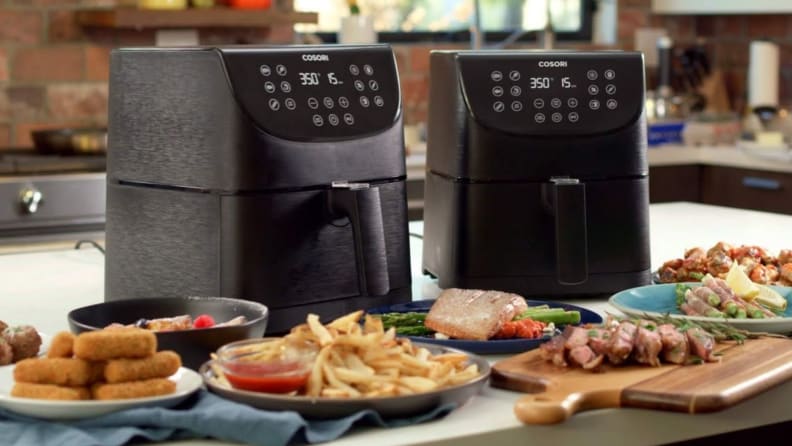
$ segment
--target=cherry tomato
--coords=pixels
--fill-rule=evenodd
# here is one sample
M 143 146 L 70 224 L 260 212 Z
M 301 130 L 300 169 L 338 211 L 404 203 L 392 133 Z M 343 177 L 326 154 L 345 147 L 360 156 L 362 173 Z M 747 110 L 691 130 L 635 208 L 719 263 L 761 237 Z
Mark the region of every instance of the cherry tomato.
M 202 314 L 195 318 L 193 324 L 193 328 L 209 328 L 215 326 L 215 321 L 211 316 L 206 314 Z

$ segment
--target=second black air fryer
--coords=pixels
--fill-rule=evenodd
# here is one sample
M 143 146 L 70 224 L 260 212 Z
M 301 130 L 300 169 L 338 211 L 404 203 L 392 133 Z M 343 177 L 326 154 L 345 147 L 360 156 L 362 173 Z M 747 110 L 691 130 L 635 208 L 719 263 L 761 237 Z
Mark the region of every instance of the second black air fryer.
M 630 52 L 438 51 L 431 54 L 430 107 L 425 195 L 423 269 L 438 279 L 438 286 L 505 290 L 533 297 L 601 294 L 650 283 L 648 176 L 644 106 L 644 68 L 642 54 Z

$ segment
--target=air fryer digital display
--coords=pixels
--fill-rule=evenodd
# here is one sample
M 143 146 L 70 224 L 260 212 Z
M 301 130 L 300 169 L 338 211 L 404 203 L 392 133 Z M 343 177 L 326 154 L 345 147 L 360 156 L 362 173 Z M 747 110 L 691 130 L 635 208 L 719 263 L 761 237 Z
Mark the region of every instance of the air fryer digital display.
M 516 134 L 546 135 L 592 134 L 608 132 L 629 124 L 638 118 L 644 107 L 644 72 L 642 56 L 638 53 L 527 53 L 470 53 L 457 56 L 464 98 L 468 108 L 475 118 L 485 126 Z
M 251 118 L 267 133 L 294 140 L 341 139 L 374 133 L 390 128 L 398 117 L 400 106 L 400 93 L 396 68 L 391 50 L 387 46 L 365 47 L 324 47 L 276 48 L 264 50 L 222 49 L 229 77 L 237 99 L 248 112 Z

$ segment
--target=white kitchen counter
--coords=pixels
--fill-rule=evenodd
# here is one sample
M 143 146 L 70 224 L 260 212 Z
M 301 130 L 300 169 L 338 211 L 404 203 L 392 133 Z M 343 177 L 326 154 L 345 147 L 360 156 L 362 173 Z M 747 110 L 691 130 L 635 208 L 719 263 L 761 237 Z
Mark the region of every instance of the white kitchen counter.
M 513 415 L 512 406 L 521 394 L 488 387 L 464 406 L 442 419 L 420 425 L 389 429 L 356 429 L 331 444 L 354 446 L 424 444 L 475 445 L 484 444 L 590 444 L 633 445 L 666 443 L 784 421 L 792 420 L 789 402 L 792 398 L 792 381 L 727 410 L 710 414 L 693 415 L 634 409 L 608 409 L 581 413 L 562 424 L 551 426 L 524 426 Z M 81 250 L 58 250 L 0 255 L 0 318 L 13 324 L 28 323 L 49 334 L 68 329 L 66 314 L 74 308 L 103 301 L 103 256 L 95 249 L 86 247 Z M 792 226 L 792 216 L 685 203 L 651 205 L 651 234 L 652 264 L 654 269 L 667 259 L 681 256 L 685 248 L 696 246 L 708 247 L 719 241 L 761 245 L 773 251 L 792 247 L 789 231 Z M 420 239 L 411 238 L 415 298 L 433 297 L 438 288 L 420 274 Z M 599 312 L 614 311 L 603 298 L 567 301 L 586 306 Z M 197 445 L 220 444 L 214 441 L 186 441 L 167 443 L 174 445 Z M 413 222 L 410 229 L 419 231 L 421 223 Z

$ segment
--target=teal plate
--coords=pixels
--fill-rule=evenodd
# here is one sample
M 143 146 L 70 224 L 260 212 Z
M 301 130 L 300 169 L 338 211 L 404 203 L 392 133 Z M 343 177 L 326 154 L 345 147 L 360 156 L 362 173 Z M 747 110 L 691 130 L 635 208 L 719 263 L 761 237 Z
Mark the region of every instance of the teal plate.
M 753 331 L 785 334 L 792 333 L 792 304 L 788 305 L 786 311 L 777 318 L 759 319 L 738 319 L 730 318 L 726 319 L 694 316 L 687 316 L 678 309 L 676 304 L 675 289 L 676 283 L 650 285 L 624 290 L 613 295 L 609 300 L 610 304 L 629 316 L 640 317 L 645 314 L 652 316 L 661 316 L 668 313 L 671 317 L 700 321 L 726 323 L 737 328 Z M 769 286 L 787 299 L 787 303 L 792 299 L 792 288 L 779 286 Z M 695 282 L 688 285 L 701 286 L 701 283 Z

